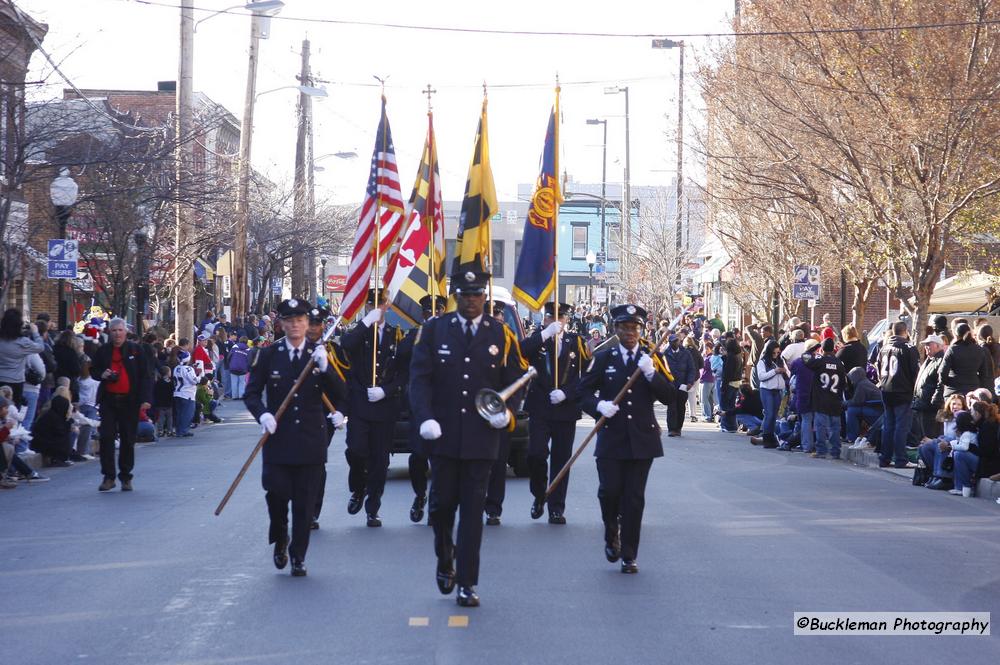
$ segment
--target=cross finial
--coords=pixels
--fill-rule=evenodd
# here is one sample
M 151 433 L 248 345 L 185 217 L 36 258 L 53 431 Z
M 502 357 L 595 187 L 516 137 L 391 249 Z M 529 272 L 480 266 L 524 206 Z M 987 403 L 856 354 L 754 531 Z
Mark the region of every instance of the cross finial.
M 432 109 L 431 96 L 436 93 L 436 89 L 432 89 L 431 85 L 429 83 L 422 93 L 427 96 L 428 106 L 428 112 L 431 112 Z
M 483 85 L 482 83 L 484 99 L 488 98 L 487 97 L 487 84 L 484 79 Z

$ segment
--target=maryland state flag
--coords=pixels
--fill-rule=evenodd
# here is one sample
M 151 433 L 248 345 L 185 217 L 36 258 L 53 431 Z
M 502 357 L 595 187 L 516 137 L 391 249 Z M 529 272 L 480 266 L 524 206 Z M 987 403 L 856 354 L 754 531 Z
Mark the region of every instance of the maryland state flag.
M 557 91 L 556 103 L 550 115 L 541 161 L 541 169 L 527 214 L 520 254 L 515 273 L 513 297 L 532 310 L 540 310 L 552 294 L 556 279 L 556 251 L 558 208 L 563 199 L 558 180 L 558 128 L 559 108 Z
M 440 181 L 432 114 L 428 113 L 428 132 L 416 180 L 409 201 L 410 211 L 402 238 L 387 272 L 388 298 L 394 310 L 414 324 L 422 323 L 421 298 L 430 294 L 437 296 L 446 294 L 443 230 L 444 225 Z
M 489 261 L 489 252 L 491 237 L 489 219 L 499 210 L 493 177 L 489 161 L 487 121 L 487 100 L 484 98 L 479 126 L 476 137 L 473 157 L 470 165 L 457 235 L 455 255 L 451 273 L 469 270 L 490 270 Z

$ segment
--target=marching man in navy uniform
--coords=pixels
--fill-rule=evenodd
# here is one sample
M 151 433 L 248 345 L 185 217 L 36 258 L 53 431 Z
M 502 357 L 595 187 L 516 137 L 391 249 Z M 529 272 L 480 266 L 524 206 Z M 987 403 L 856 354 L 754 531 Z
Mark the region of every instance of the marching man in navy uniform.
M 308 312 L 309 322 L 306 334 L 308 341 L 315 344 L 320 343 L 324 333 L 325 324 L 331 313 L 326 307 L 314 307 Z M 343 427 L 345 420 L 345 415 L 340 409 L 344 405 L 335 404 L 338 409 L 335 413 L 327 413 L 327 425 L 328 445 L 337 429 Z M 325 488 L 327 476 L 326 470 L 324 465 L 321 481 L 317 495 L 314 517 L 310 528 L 314 530 L 319 529 L 319 519 L 325 494 Z M 333 341 L 326 343 L 328 361 L 332 363 L 339 363 Z
M 489 274 L 478 271 L 464 271 L 451 276 L 451 287 L 456 296 L 458 310 L 427 321 L 416 338 L 410 370 L 410 398 L 413 420 L 426 444 L 432 471 L 429 502 L 430 517 L 433 525 L 437 560 L 436 577 L 439 590 L 447 596 L 458 584 L 457 603 L 462 606 L 479 606 L 479 598 L 474 587 L 478 582 L 485 496 L 492 466 L 498 455 L 500 430 L 513 426 L 513 416 L 509 408 L 486 419 L 477 412 L 475 397 L 481 388 L 499 391 L 517 381 L 527 367 L 520 355 L 517 339 L 511 330 L 484 314 L 485 289 Z M 459 514 L 457 543 L 454 539 L 456 510 Z
M 306 576 L 304 564 L 317 496 L 323 476 L 329 439 L 325 425 L 327 409 L 322 400 L 323 393 L 335 404 L 344 402 L 346 390 L 343 378 L 328 360 L 326 349 L 306 339 L 310 304 L 304 300 L 290 299 L 279 304 L 277 308 L 285 337 L 272 345 L 261 349 L 253 361 L 245 394 L 245 404 L 269 436 L 263 447 L 262 481 L 270 518 L 269 542 L 274 544 L 273 560 L 277 569 L 284 569 L 291 555 L 292 576 Z M 315 363 L 312 375 L 305 379 L 279 423 L 273 414 L 291 390 L 311 356 Z M 292 514 L 292 539 L 288 538 L 288 509 L 290 501 Z
M 605 528 L 605 555 L 612 564 L 621 558 L 621 573 L 638 573 L 637 558 L 645 499 L 645 486 L 653 459 L 663 455 L 660 429 L 653 412 L 654 400 L 668 404 L 675 392 L 669 372 L 661 359 L 645 344 L 640 344 L 640 331 L 645 325 L 646 313 L 643 308 L 632 304 L 614 307 L 611 313 L 620 344 L 596 353 L 579 383 L 577 398 L 582 409 L 596 419 L 602 416 L 608 418 L 597 436 L 595 454 L 599 480 L 598 496 Z M 612 402 L 637 368 L 643 374 L 627 391 L 623 400 L 617 406 Z
M 351 515 L 359 512 L 364 501 L 368 527 L 378 527 L 382 525 L 379 512 L 386 481 L 394 427 L 400 413 L 402 395 L 408 379 L 407 366 L 398 359 L 398 347 L 403 338 L 402 330 L 385 323 L 384 316 L 388 304 L 380 292 L 379 306 L 375 308 L 376 296 L 375 289 L 369 289 L 367 311 L 361 322 L 341 336 L 340 345 L 347 357 L 350 367 L 348 378 L 349 399 L 346 454 L 349 467 L 348 483 L 351 494 L 347 510 Z M 377 350 L 373 348 L 376 333 L 378 337 Z M 375 382 L 373 387 L 373 358 Z
M 410 410 L 410 425 L 409 431 L 410 454 L 408 460 L 408 469 L 411 486 L 414 492 L 414 498 L 409 514 L 411 522 L 418 523 L 423 520 L 427 498 L 429 463 L 423 439 L 419 434 L 418 427 L 419 423 L 414 422 L 410 406 L 409 391 L 405 390 L 401 410 Z M 433 303 L 429 294 L 419 300 L 422 311 L 422 316 L 425 323 L 437 314 L 444 314 L 447 307 L 447 297 L 436 295 Z M 409 367 L 415 341 L 420 330 L 419 326 L 409 330 L 398 346 L 397 357 L 402 366 Z
M 571 457 L 577 422 L 582 414 L 575 398 L 582 372 L 589 358 L 589 352 L 581 336 L 566 329 L 574 308 L 564 302 L 559 304 L 558 319 L 553 316 L 555 306 L 550 302 L 545 304 L 544 327 L 525 339 L 521 346 L 522 353 L 538 372 L 528 392 L 526 408 L 530 416 L 528 461 L 530 476 L 530 489 L 534 499 L 531 509 L 531 519 L 541 518 L 546 503 L 545 494 L 548 485 Z M 549 524 L 565 524 L 565 501 L 569 479 L 568 474 L 548 498 Z M 558 384 L 554 381 L 556 342 L 557 337 L 559 341 Z

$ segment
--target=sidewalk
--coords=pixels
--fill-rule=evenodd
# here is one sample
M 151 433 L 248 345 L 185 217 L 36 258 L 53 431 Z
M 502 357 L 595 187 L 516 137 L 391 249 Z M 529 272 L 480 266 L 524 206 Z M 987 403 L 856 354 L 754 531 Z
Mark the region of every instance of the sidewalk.
M 879 467 L 878 453 L 871 449 L 853 449 L 843 446 L 841 463 L 892 474 L 908 481 L 912 479 L 914 468 Z M 726 441 L 731 440 L 740 445 L 750 446 L 749 437 L 743 434 L 724 434 L 719 433 L 717 424 L 700 422 L 694 424 L 688 420 L 684 427 L 684 434 L 692 434 L 698 438 L 706 438 L 714 434 L 718 435 L 718 441 Z M 979 479 L 975 498 L 985 499 L 994 502 L 1000 497 L 1000 482 L 992 481 L 988 479 Z M 664 422 L 658 410 L 657 415 L 662 427 Z M 664 433 L 664 442 L 670 441 Z M 834 463 L 838 460 L 829 460 Z

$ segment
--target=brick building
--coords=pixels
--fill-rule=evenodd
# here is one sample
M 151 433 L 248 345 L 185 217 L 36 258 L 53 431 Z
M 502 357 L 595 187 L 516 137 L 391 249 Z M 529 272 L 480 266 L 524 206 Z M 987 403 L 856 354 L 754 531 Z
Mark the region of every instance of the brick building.
M 24 123 L 25 80 L 30 58 L 46 35 L 49 27 L 34 20 L 8 0 L 0 0 L 0 241 L 2 245 L 0 274 L 1 290 L 5 306 L 24 307 L 24 269 L 33 269 L 44 256 L 34 256 L 24 250 L 29 232 L 29 203 L 24 195 L 16 167 L 20 156 L 18 149 Z

